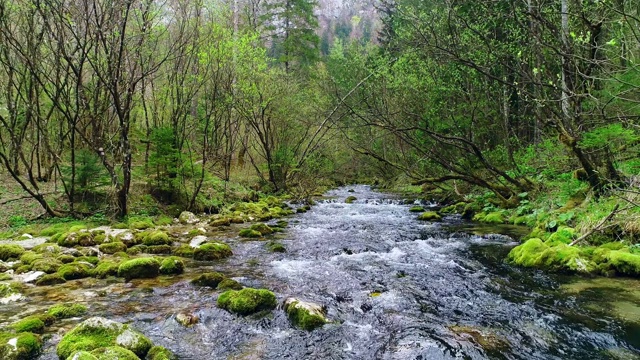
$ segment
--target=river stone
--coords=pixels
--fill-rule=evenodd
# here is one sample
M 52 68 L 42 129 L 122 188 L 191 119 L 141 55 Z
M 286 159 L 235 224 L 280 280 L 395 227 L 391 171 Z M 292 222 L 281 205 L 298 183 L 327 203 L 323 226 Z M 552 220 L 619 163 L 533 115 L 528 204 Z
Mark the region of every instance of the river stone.
M 24 249 L 29 250 L 39 245 L 46 243 L 48 239 L 47 237 L 35 237 L 37 238 L 32 238 L 20 239 L 16 241 L 12 240 L 4 240 L 0 241 L 0 245 L 5 244 L 10 244 L 19 245 L 23 247 Z
M 97 349 L 106 347 L 119 346 L 131 351 L 143 359 L 152 346 L 151 341 L 142 334 L 132 329 L 127 325 L 100 317 L 93 317 L 86 320 L 64 335 L 57 347 L 57 354 L 60 359 L 66 359 L 73 354 L 79 351 L 91 351 Z
M 194 248 L 200 247 L 199 246 L 203 243 L 204 243 L 209 240 L 208 239 L 207 237 L 202 235 L 197 235 L 199 236 L 195 236 L 190 242 L 189 245 Z
M 12 335 L 4 336 L 0 333 L 0 359 L 7 360 L 16 360 L 33 359 L 37 358 L 41 351 L 43 343 L 39 336 L 28 332 L 24 332 L 16 335 Z
M 24 273 L 17 276 L 18 280 L 24 283 L 33 283 L 46 274 L 45 272 L 41 271 L 29 271 L 31 272 Z
M 186 313 L 178 313 L 175 318 L 177 322 L 181 325 L 185 327 L 190 327 L 195 324 L 199 322 L 199 319 L 197 315 Z
M 311 331 L 312 330 L 323 325 L 328 322 L 325 316 L 325 310 L 321 305 L 309 302 L 306 302 L 293 297 L 288 297 L 283 304 L 283 308 L 287 314 L 290 321 L 296 326 L 305 330 Z
M 198 217 L 196 217 L 196 215 L 191 212 L 185 211 L 184 211 L 179 215 L 178 219 L 181 224 L 194 224 L 200 221 Z

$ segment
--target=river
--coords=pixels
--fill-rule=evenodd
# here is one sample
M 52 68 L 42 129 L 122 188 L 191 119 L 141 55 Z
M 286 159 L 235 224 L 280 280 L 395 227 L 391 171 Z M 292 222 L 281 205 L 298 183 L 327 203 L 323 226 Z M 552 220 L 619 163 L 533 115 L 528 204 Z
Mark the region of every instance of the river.
M 634 359 L 640 348 L 640 281 L 631 279 L 588 279 L 572 276 L 547 275 L 539 271 L 511 267 L 502 261 L 516 241 L 507 235 L 476 233 L 454 216 L 441 223 L 419 222 L 406 203 L 395 196 L 374 191 L 365 185 L 332 190 L 308 212 L 290 217 L 290 225 L 280 241 L 287 247 L 287 253 L 269 253 L 261 241 L 247 241 L 221 232 L 220 238 L 232 246 L 235 256 L 215 263 L 189 262 L 187 272 L 177 277 L 133 281 L 84 279 L 57 286 L 29 288 L 25 301 L 4 306 L 2 320 L 14 319 L 61 301 L 75 301 L 87 304 L 91 314 L 129 323 L 159 344 L 178 354 L 180 359 L 577 359 Z M 247 286 L 273 290 L 280 301 L 290 296 L 324 305 L 331 323 L 310 333 L 293 328 L 280 308 L 263 317 L 238 317 L 216 307 L 217 291 L 193 286 L 187 281 L 201 271 L 218 270 Z M 78 323 L 77 319 L 62 323 L 62 329 L 47 338 L 42 360 L 55 360 L 55 346 L 64 330 Z M 179 311 L 199 316 L 200 322 L 190 328 L 181 327 L 174 318 Z M 352 194 L 358 200 L 347 205 L 344 199 Z

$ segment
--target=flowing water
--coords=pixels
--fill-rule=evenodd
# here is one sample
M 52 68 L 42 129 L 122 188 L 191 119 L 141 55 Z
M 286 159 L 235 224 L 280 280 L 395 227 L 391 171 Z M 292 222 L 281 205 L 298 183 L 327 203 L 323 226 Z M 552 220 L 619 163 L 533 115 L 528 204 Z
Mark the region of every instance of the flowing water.
M 12 320 L 61 301 L 78 301 L 88 304 L 91 314 L 129 323 L 159 344 L 167 347 L 184 359 L 596 359 L 634 359 L 640 348 L 640 282 L 632 279 L 589 279 L 546 275 L 541 272 L 510 267 L 502 261 L 516 242 L 509 236 L 492 234 L 486 229 L 472 228 L 455 218 L 446 218 L 443 223 L 418 222 L 408 210 L 410 206 L 390 195 L 375 192 L 365 185 L 333 190 L 309 212 L 291 217 L 289 228 L 280 241 L 287 247 L 287 253 L 269 253 L 261 241 L 247 241 L 221 234 L 234 250 L 234 257 L 215 263 L 189 263 L 187 273 L 179 277 L 132 281 L 79 280 L 55 287 L 38 287 L 27 290 L 25 300 L 4 306 L 0 321 Z M 293 328 L 281 308 L 262 316 L 238 317 L 215 307 L 218 291 L 191 286 L 188 281 L 197 273 L 210 270 L 220 271 L 247 286 L 272 289 L 280 301 L 290 296 L 324 305 L 331 323 L 310 333 Z M 175 313 L 186 312 L 198 316 L 201 321 L 189 329 L 176 323 Z M 39 359 L 55 359 L 55 345 L 63 333 L 63 328 L 46 341 L 45 352 Z M 345 198 L 352 195 L 359 199 L 353 204 L 345 204 Z M 77 318 L 62 325 L 65 330 L 77 323 Z

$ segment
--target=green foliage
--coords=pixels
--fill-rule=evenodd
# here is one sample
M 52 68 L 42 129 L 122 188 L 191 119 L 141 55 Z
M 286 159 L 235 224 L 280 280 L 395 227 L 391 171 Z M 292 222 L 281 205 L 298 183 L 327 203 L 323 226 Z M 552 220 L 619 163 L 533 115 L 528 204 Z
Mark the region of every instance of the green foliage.
M 22 216 L 18 215 L 14 215 L 14 216 L 9 217 L 8 223 L 10 227 L 15 228 L 19 228 L 27 225 L 27 220 Z

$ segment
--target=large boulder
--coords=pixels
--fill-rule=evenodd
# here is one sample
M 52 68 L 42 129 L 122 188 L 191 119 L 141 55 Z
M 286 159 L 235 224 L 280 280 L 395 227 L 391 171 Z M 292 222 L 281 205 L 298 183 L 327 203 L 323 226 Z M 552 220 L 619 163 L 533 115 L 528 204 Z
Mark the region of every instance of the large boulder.
M 305 302 L 296 298 L 291 297 L 284 300 L 283 307 L 291 322 L 298 327 L 310 331 L 327 323 L 327 321 L 324 308 L 320 305 L 309 302 Z
M 0 359 L 7 360 L 14 360 L 33 359 L 37 358 L 41 351 L 43 343 L 39 336 L 28 332 L 23 332 L 16 334 L 0 334 Z
M 62 360 L 66 359 L 80 351 L 92 351 L 103 348 L 120 347 L 130 351 L 140 358 L 144 358 L 152 346 L 151 341 L 142 334 L 132 329 L 127 325 L 100 317 L 94 317 L 86 320 L 64 335 L 56 349 L 58 357 Z
M 181 224 L 194 224 L 200 221 L 198 217 L 194 214 L 190 212 L 186 211 L 184 211 L 179 215 L 178 219 Z

